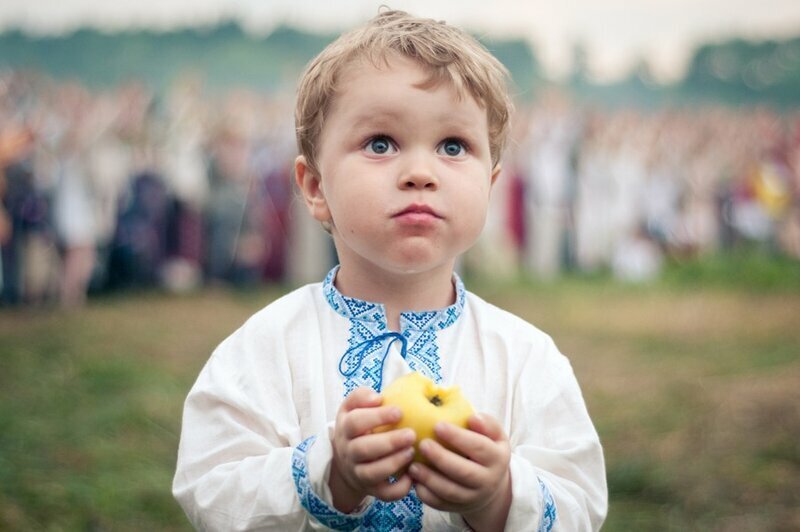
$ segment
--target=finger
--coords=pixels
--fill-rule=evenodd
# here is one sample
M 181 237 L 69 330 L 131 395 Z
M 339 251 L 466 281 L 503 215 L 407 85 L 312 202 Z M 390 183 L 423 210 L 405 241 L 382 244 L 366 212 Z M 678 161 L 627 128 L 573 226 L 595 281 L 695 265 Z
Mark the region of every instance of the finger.
M 353 440 L 350 446 L 349 454 L 352 460 L 357 463 L 374 461 L 403 449 L 411 448 L 416 438 L 415 432 L 411 429 L 400 429 L 383 433 L 367 434 Z
M 486 414 L 473 414 L 468 420 L 467 425 L 470 430 L 484 435 L 495 442 L 507 438 L 500 423 L 490 415 Z
M 423 484 L 419 483 L 415 483 L 415 493 L 422 503 L 438 510 L 447 512 L 455 510 L 454 505 L 443 500 L 432 492 L 432 491 Z
M 425 489 L 440 502 L 461 505 L 473 501 L 476 495 L 475 490 L 466 487 L 448 478 L 439 472 L 422 464 L 414 463 L 409 469 L 409 473 L 414 481 L 416 482 L 418 495 L 420 487 Z
M 384 425 L 392 425 L 398 422 L 402 415 L 400 409 L 396 407 L 379 407 L 362 408 L 358 408 L 344 414 L 339 422 L 344 432 L 345 436 L 351 439 L 368 433 L 374 429 Z
M 353 470 L 355 475 L 363 484 L 370 485 L 376 485 L 385 482 L 388 478 L 404 468 L 410 463 L 414 455 L 413 448 L 403 449 L 376 461 L 356 464 Z
M 444 476 L 460 485 L 473 489 L 477 489 L 483 486 L 487 480 L 487 472 L 486 467 L 446 448 L 434 440 L 426 439 L 421 442 L 419 447 L 421 452 L 432 466 Z
M 501 430 L 500 435 L 501 439 L 495 440 L 479 432 L 458 427 L 448 423 L 438 423 L 435 428 L 435 433 L 438 440 L 446 444 L 458 453 L 471 460 L 485 466 L 490 465 L 503 458 L 501 448 L 498 444 L 506 442 L 505 436 Z M 475 423 L 482 424 L 482 420 Z
M 396 481 L 392 483 L 385 481 L 376 486 L 374 486 L 370 493 L 372 495 L 379 499 L 387 502 L 401 499 L 408 495 L 412 485 L 412 480 L 410 476 L 406 474 L 396 479 Z
M 346 411 L 351 411 L 357 408 L 361 408 L 379 406 L 382 404 L 382 396 L 370 388 L 366 387 L 358 387 L 349 394 L 342 403 L 342 408 Z

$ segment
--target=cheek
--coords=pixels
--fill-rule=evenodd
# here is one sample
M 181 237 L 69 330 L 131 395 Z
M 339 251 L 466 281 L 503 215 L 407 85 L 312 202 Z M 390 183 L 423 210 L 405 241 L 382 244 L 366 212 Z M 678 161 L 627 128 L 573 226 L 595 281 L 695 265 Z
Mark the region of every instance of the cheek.
M 488 189 L 481 187 L 476 187 L 472 190 L 461 190 L 462 197 L 458 203 L 457 211 L 459 214 L 459 225 L 463 234 L 475 236 L 481 232 L 487 216 L 489 197 Z
M 329 200 L 329 207 L 332 219 L 341 233 L 350 235 L 357 234 L 367 234 L 376 226 L 378 204 L 374 196 L 356 191 L 352 191 L 348 194 L 346 190 L 336 195 Z
M 488 180 L 484 183 L 483 180 L 476 180 L 460 184 L 457 190 L 458 198 L 458 202 L 463 205 L 482 212 L 486 210 L 488 206 L 490 197 L 490 186 Z

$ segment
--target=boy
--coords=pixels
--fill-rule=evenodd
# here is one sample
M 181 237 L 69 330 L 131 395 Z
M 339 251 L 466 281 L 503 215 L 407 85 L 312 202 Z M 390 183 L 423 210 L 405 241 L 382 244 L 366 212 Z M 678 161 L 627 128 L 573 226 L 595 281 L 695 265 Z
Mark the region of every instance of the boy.
M 309 66 L 299 87 L 296 117 L 300 155 L 296 162 L 296 179 L 311 214 L 332 234 L 340 263 L 323 282 L 300 288 L 266 307 L 220 345 L 206 365 L 186 400 L 174 493 L 197 528 L 220 530 L 258 529 L 427 530 L 598 530 L 604 518 L 607 498 L 602 451 L 569 363 L 542 331 L 466 292 L 454 271 L 455 258 L 475 242 L 481 230 L 507 132 L 510 106 L 503 67 L 470 36 L 445 24 L 389 10 L 328 46 Z M 381 385 L 412 369 L 446 385 L 458 384 L 478 411 L 465 430 L 444 423 L 437 427 L 438 442 L 426 439 L 420 447 L 429 464 L 411 463 L 415 435 L 410 429 L 373 433 L 371 429 L 398 421 L 400 412 L 381 405 Z

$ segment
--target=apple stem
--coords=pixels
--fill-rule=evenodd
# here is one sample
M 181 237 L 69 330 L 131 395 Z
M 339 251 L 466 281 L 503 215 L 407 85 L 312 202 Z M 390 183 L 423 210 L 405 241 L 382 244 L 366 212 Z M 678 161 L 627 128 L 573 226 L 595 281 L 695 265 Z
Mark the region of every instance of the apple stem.
M 435 406 L 441 406 L 443 403 L 441 399 L 438 395 L 434 395 L 429 401 Z

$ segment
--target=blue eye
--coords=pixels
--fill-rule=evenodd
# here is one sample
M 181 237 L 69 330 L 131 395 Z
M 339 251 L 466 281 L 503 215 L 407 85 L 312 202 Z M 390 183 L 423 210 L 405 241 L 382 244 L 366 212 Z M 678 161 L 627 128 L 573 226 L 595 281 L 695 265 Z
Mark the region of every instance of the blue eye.
M 393 145 L 389 138 L 382 136 L 377 136 L 370 139 L 367 143 L 365 147 L 366 151 L 374 154 L 381 155 L 386 154 L 393 150 Z
M 466 148 L 465 144 L 461 141 L 457 139 L 446 139 L 440 146 L 440 153 L 447 156 L 452 157 L 456 157 L 462 155 L 466 152 Z

